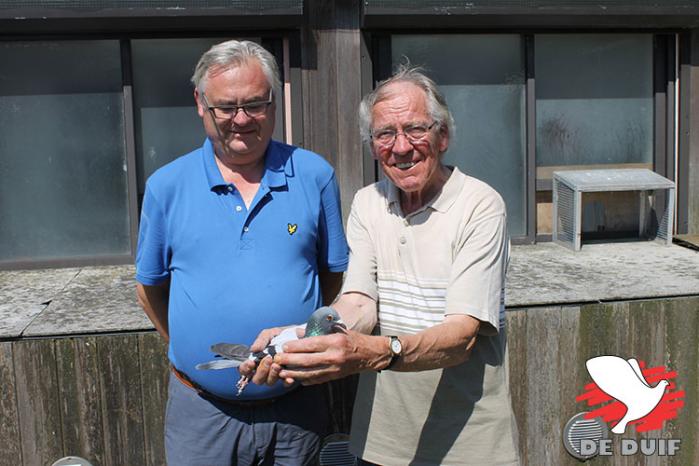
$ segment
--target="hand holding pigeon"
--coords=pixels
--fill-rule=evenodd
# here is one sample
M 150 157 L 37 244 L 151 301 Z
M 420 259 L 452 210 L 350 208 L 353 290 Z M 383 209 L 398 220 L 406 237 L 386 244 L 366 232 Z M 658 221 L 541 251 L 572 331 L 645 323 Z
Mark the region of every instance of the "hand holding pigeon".
M 219 343 L 214 345 L 210 348 L 219 358 L 196 366 L 198 370 L 221 369 L 239 367 L 242 376 L 238 383 L 240 395 L 248 381 L 250 375 L 254 373 L 256 367 L 268 356 L 274 357 L 277 353 L 283 352 L 284 343 L 298 339 L 297 330 L 303 328 L 303 326 L 285 328 L 270 340 L 266 347 L 260 351 L 254 351 L 248 346 L 241 344 Z M 337 332 L 344 332 L 346 328 L 339 315 L 333 308 L 325 306 L 318 309 L 310 316 L 305 326 L 303 338 L 314 336 L 326 335 Z M 276 333 L 279 329 L 270 329 L 262 332 L 252 347 L 262 346 L 261 341 L 269 338 L 271 334 Z M 255 383 L 265 383 L 271 380 L 276 381 L 276 376 L 270 374 L 262 380 L 254 380 Z M 269 359 L 266 369 L 268 369 L 271 359 Z M 266 375 L 268 371 L 261 371 Z

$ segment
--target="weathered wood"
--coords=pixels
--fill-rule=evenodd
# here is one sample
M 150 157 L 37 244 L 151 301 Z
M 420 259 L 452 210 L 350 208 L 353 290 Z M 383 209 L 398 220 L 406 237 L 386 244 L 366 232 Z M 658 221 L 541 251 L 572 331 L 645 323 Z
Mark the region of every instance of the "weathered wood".
M 634 455 L 592 459 L 589 465 L 637 466 L 699 464 L 699 426 L 696 414 L 699 410 L 699 346 L 696 342 L 699 331 L 699 297 L 680 298 L 507 310 L 509 368 L 513 407 L 518 423 L 521 454 L 524 464 L 536 466 L 549 464 L 575 466 L 579 464 L 562 447 L 562 431 L 566 422 L 576 413 L 589 410 L 585 403 L 574 401 L 591 380 L 584 363 L 591 357 L 607 354 L 642 360 L 649 366 L 665 365 L 677 371 L 676 386 L 685 391 L 684 406 L 678 417 L 661 430 L 638 434 L 629 429 L 623 438 L 680 438 L 682 443 L 678 457 L 667 457 Z M 16 391 L 4 392 L 1 400 L 0 439 L 5 446 L 0 452 L 0 464 L 45 465 L 64 455 L 78 454 L 98 465 L 164 465 L 162 429 L 166 399 L 167 362 L 164 343 L 155 332 L 21 341 L 0 343 L 0 381 L 11 387 L 16 376 Z M 347 379 L 328 386 L 329 402 L 333 410 L 333 430 L 349 431 L 355 381 Z M 614 449 L 619 452 L 621 436 L 612 435 Z
M 56 362 L 53 339 L 17 341 L 13 345 L 13 357 L 15 373 L 23 465 L 49 465 L 63 456 L 62 439 L 62 425 L 58 400 L 60 396 L 56 374 Z
M 357 112 L 362 93 L 360 74 L 361 63 L 360 30 L 360 2 L 356 0 L 338 2 L 331 0 L 308 0 L 306 7 L 308 12 L 306 25 L 302 38 L 303 62 L 302 79 L 304 102 L 303 112 L 304 118 L 304 143 L 306 147 L 323 155 L 335 168 L 341 193 L 343 216 L 347 217 L 353 196 L 357 189 L 364 185 L 363 161 L 358 126 Z M 348 80 L 348 75 L 358 78 Z
M 527 321 L 527 311 L 523 310 L 506 312 L 507 324 L 506 328 L 507 334 L 507 347 L 512 403 L 513 411 L 518 422 L 519 442 L 519 447 L 522 457 L 526 458 L 528 454 L 529 443 L 526 434 L 528 430 L 528 422 L 526 401 L 527 397 L 527 389 L 526 370 L 528 362 L 527 357 L 527 346 L 528 338 L 526 325 Z
M 4 465 L 15 464 L 22 464 L 21 444 L 19 426 L 19 421 L 15 380 L 12 357 L 13 353 L 12 344 L 8 342 L 0 342 L 0 384 L 3 388 L 0 400 L 0 441 L 2 445 L 0 449 L 0 464 Z
M 561 307 L 552 307 L 527 311 L 526 330 L 528 339 L 527 350 L 526 383 L 527 395 L 526 404 L 527 422 L 528 460 L 529 464 L 560 464 L 562 446 L 560 439 L 561 414 L 559 410 L 561 403 L 557 380 L 560 376 L 558 368 L 559 360 L 559 338 L 557 330 L 560 326 Z
M 165 410 L 167 399 L 167 393 L 169 369 L 167 354 L 167 345 L 157 332 L 139 334 L 139 355 L 141 370 L 140 376 L 142 395 L 143 393 L 142 404 L 144 424 L 146 464 L 149 466 L 165 465 L 164 434 L 164 426 Z
M 56 340 L 57 371 L 60 394 L 58 399 L 61 412 L 63 443 L 66 455 L 80 456 L 95 464 L 104 464 L 104 441 L 99 379 L 99 369 L 97 357 L 97 337 L 82 337 L 80 338 L 61 338 Z
M 97 343 L 103 426 L 105 441 L 104 462 L 105 466 L 140 465 L 145 464 L 144 443 L 144 424 L 142 412 L 142 398 L 138 352 L 138 338 L 136 334 L 105 336 L 97 339 Z
M 680 45 L 680 82 L 679 123 L 681 130 L 679 134 L 678 201 L 678 233 L 699 234 L 699 29 L 689 30 L 681 36 Z
M 677 464 L 699 464 L 699 402 L 699 346 L 697 342 L 699 335 L 699 302 L 695 299 L 661 300 L 662 307 L 658 313 L 664 314 L 666 343 L 665 353 L 667 358 L 666 363 L 679 373 L 676 382 L 678 387 L 685 391 L 684 405 L 682 413 L 677 419 L 669 424 L 667 430 L 672 438 L 682 438 L 682 448 L 676 458 Z

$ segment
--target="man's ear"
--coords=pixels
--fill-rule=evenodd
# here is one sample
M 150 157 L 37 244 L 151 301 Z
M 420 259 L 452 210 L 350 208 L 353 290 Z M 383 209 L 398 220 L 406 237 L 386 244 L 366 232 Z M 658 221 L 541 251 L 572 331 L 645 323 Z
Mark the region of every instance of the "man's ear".
M 203 118 L 206 111 L 206 110 L 203 105 L 200 98 L 200 92 L 199 94 L 198 88 L 195 87 L 193 93 L 199 116 Z
M 438 152 L 441 154 L 447 151 L 449 144 L 449 133 L 448 128 L 442 125 L 439 130 L 439 134 L 440 138 L 438 145 Z

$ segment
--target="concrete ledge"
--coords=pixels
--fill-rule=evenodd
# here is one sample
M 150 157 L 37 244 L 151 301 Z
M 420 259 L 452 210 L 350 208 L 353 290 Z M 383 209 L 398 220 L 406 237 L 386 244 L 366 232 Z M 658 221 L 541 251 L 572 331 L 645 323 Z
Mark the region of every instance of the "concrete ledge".
M 507 286 L 506 307 L 515 307 L 653 298 L 678 296 L 699 295 L 699 252 L 676 245 L 665 246 L 655 242 L 637 242 L 585 244 L 578 253 L 553 243 L 542 243 L 530 246 L 517 246 L 512 248 Z
M 513 247 L 508 275 L 506 306 L 510 308 L 608 301 L 699 295 L 699 252 L 678 246 L 665 246 L 652 242 L 623 243 L 587 244 L 577 253 L 552 243 Z M 153 328 L 136 301 L 133 265 L 60 269 L 0 272 L 0 339 L 147 330 Z

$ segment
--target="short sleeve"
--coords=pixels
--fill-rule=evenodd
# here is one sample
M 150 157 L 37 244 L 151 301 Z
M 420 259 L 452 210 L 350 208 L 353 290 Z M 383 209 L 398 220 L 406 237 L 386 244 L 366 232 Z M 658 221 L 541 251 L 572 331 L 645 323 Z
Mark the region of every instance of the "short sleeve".
M 143 201 L 136 258 L 136 280 L 145 285 L 158 285 L 169 277 L 169 249 L 167 241 L 165 218 L 163 211 L 153 195 L 152 191 L 147 186 Z
M 321 208 L 319 228 L 319 255 L 318 262 L 321 269 L 328 270 L 332 272 L 343 272 L 347 269 L 348 259 L 348 246 L 343 228 L 339 189 L 334 173 L 329 181 L 321 191 Z
M 350 251 L 349 267 L 343 284 L 342 293 L 353 292 L 360 292 L 378 302 L 377 275 L 377 260 L 374 242 L 371 237 L 370 228 L 364 216 L 368 215 L 366 207 L 362 205 L 359 193 L 354 198 L 347 225 L 347 234 Z
M 504 321 L 504 295 L 505 279 L 509 250 L 509 240 L 507 234 L 505 209 L 501 213 L 493 213 L 484 218 L 475 220 L 467 224 L 455 244 L 454 259 L 447 290 L 445 314 L 467 314 L 491 325 L 482 326 L 481 333 L 493 335 L 501 328 Z

